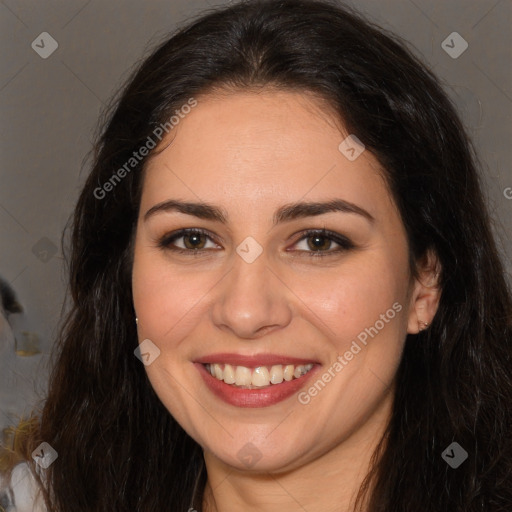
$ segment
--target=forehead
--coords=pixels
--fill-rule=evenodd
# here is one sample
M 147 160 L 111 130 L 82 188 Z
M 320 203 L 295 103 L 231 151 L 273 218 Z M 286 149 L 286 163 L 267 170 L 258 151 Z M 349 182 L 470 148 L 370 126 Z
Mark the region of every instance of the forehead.
M 326 104 L 306 93 L 278 91 L 259 91 L 204 96 L 197 98 L 197 106 L 184 116 L 157 149 L 162 151 L 148 161 L 146 166 L 142 203 L 153 203 L 166 200 L 169 196 L 206 199 L 225 204 L 261 207 L 273 199 L 277 202 L 297 201 L 301 199 L 318 200 L 342 195 L 346 200 L 361 201 L 366 197 L 367 208 L 372 209 L 372 198 L 384 206 L 390 200 L 380 164 L 368 150 L 351 162 L 340 149 L 340 144 L 349 134 Z

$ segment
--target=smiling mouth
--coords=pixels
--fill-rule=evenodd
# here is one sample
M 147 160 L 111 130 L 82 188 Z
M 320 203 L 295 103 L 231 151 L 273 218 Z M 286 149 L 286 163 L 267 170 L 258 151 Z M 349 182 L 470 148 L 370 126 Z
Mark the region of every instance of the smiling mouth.
M 236 366 L 228 364 L 209 363 L 204 365 L 207 371 L 216 379 L 234 387 L 242 389 L 260 389 L 281 384 L 301 377 L 308 373 L 313 367 L 313 363 L 302 365 L 295 365 L 291 364 L 285 365 L 261 366 L 253 368 L 241 366 Z

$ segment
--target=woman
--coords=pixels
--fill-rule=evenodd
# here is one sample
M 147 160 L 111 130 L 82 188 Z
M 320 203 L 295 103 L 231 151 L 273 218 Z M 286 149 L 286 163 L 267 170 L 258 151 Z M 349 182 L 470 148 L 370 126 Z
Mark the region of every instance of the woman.
M 243 2 L 208 14 L 179 31 L 149 57 L 131 79 L 114 106 L 98 142 L 94 165 L 82 192 L 74 216 L 70 260 L 71 309 L 60 334 L 56 363 L 43 413 L 25 444 L 26 459 L 44 442 L 57 454 L 42 475 L 48 511 L 190 510 L 228 512 L 235 510 L 452 511 L 503 511 L 512 508 L 511 452 L 511 299 L 482 197 L 474 152 L 453 107 L 433 75 L 393 37 L 333 2 L 309 0 Z

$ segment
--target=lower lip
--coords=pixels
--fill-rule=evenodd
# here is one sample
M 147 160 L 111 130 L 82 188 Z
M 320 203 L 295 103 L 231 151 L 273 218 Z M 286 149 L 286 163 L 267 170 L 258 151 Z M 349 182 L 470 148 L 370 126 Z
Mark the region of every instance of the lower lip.
M 271 406 L 288 398 L 299 391 L 308 381 L 313 373 L 317 372 L 319 365 L 314 365 L 313 368 L 300 378 L 295 378 L 290 381 L 284 381 L 280 384 L 272 385 L 262 389 L 245 389 L 236 387 L 225 383 L 213 377 L 201 363 L 194 363 L 210 391 L 226 403 L 237 407 L 254 408 Z

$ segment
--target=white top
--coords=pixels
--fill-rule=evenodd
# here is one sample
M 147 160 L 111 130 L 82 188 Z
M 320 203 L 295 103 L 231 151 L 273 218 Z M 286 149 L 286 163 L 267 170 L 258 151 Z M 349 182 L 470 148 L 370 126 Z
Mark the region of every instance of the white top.
M 47 512 L 44 501 L 37 482 L 30 470 L 26 462 L 22 462 L 13 468 L 10 479 L 5 477 L 0 476 L 0 511 L 11 512 Z

